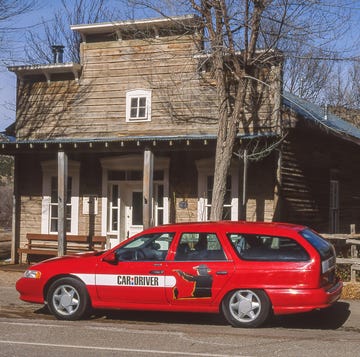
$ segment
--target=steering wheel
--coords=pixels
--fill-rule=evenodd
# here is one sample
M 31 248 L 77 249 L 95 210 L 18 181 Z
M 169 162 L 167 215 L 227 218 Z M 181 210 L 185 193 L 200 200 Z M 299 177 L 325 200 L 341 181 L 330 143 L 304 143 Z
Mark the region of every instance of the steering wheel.
M 134 260 L 138 261 L 145 260 L 145 254 L 142 249 L 139 248 L 139 249 L 134 250 Z

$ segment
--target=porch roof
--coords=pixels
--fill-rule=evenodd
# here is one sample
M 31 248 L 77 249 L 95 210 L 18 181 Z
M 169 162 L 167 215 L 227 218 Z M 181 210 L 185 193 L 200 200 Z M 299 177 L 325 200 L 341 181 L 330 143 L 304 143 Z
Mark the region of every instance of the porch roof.
M 183 147 L 190 146 L 193 142 L 205 146 L 216 141 L 217 135 L 203 135 L 196 134 L 192 135 L 157 136 L 129 136 L 113 137 L 91 138 L 61 138 L 41 139 L 17 140 L 13 137 L 0 138 L 0 154 L 7 154 L 12 155 L 16 153 L 42 150 L 56 151 L 69 149 L 73 150 L 82 149 L 94 149 L 109 150 L 123 147 L 128 148 L 155 147 L 158 145 L 166 145 L 171 148 L 176 143 L 180 143 Z M 261 133 L 252 135 L 238 135 L 238 139 L 243 140 L 259 137 L 272 137 L 277 135 L 273 133 Z

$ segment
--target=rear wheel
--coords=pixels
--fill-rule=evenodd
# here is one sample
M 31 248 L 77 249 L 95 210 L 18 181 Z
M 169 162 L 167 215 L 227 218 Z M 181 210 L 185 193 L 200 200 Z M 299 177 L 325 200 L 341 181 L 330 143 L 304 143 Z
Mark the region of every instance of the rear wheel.
M 56 318 L 63 320 L 77 320 L 85 316 L 89 310 L 90 304 L 90 300 L 85 285 L 80 281 L 70 277 L 65 278 L 61 278 L 52 283 L 48 291 L 47 297 L 47 301 L 49 309 Z
M 234 327 L 258 327 L 266 321 L 270 315 L 271 307 L 270 301 L 266 293 L 262 290 L 239 289 L 231 292 L 225 296 L 222 302 L 222 311 L 227 321 Z

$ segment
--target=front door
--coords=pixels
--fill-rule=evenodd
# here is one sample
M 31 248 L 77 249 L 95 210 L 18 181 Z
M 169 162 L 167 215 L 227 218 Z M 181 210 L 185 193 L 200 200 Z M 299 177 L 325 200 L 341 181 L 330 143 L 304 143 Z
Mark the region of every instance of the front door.
M 115 246 L 119 242 L 136 234 L 143 230 L 143 206 L 142 202 L 143 198 L 142 187 L 141 183 L 127 182 L 110 182 L 108 189 L 108 221 L 107 234 L 110 239 L 111 247 Z
M 141 188 L 137 185 L 126 185 L 128 186 L 124 189 L 125 221 L 125 229 L 126 239 L 142 231 L 143 229 L 143 193 Z

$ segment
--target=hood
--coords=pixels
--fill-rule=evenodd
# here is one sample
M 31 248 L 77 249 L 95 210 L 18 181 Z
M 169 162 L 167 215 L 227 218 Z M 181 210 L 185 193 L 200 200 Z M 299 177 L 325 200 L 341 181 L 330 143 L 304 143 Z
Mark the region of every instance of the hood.
M 66 272 L 66 267 L 73 266 L 71 267 L 78 266 L 82 266 L 87 265 L 86 262 L 92 263 L 94 259 L 96 259 L 105 252 L 93 251 L 91 252 L 84 252 L 67 255 L 60 257 L 56 257 L 48 259 L 32 266 L 31 265 L 31 269 L 46 269 L 53 265 L 60 266 L 64 268 L 64 272 Z

